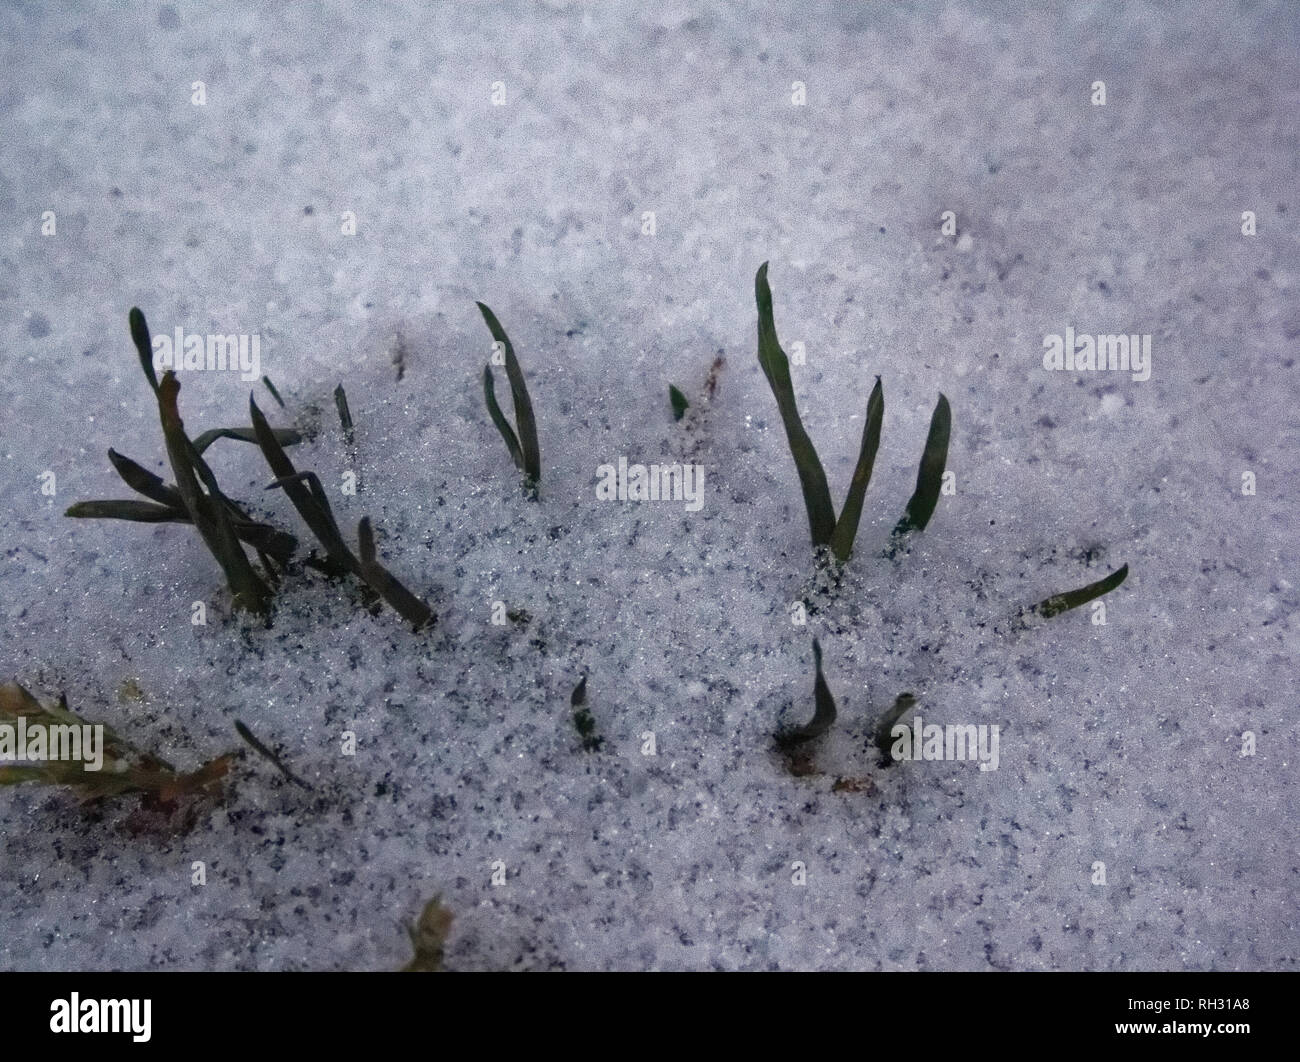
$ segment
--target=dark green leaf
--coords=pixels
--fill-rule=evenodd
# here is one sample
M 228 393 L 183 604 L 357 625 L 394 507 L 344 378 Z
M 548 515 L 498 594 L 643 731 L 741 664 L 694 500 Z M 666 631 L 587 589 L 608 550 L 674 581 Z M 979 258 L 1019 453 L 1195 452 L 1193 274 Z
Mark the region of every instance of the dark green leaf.
M 184 511 L 184 503 L 179 492 L 173 487 L 166 484 L 158 477 L 130 459 L 109 448 L 108 455 L 111 463 L 120 476 L 132 489 L 158 503 Z
M 1100 597 L 1119 587 L 1126 579 L 1128 572 L 1128 565 L 1124 564 L 1121 568 L 1102 579 L 1076 590 L 1055 595 L 1031 607 L 1029 611 L 1037 613 L 1045 618 L 1050 618 Z
M 540 454 L 535 419 L 524 376 L 509 339 L 493 312 L 484 303 L 478 302 L 478 306 L 495 341 L 504 347 L 505 364 L 513 399 L 516 425 L 522 458 L 521 467 L 532 490 L 535 490 L 541 479 Z
M 941 393 L 932 417 L 928 436 L 918 471 L 916 490 L 907 504 L 905 513 L 893 530 L 895 548 L 901 539 L 914 530 L 924 530 L 932 516 L 939 498 L 949 442 L 951 425 L 951 411 L 946 397 Z
M 780 735 L 778 739 L 783 746 L 788 747 L 805 742 L 826 732 L 835 721 L 837 714 L 836 704 L 822 671 L 822 654 L 818 641 L 814 639 L 813 644 L 815 663 L 815 709 L 813 719 L 804 726 L 789 730 Z
M 670 402 L 675 421 L 680 421 L 684 415 L 689 406 L 689 402 L 681 391 L 676 386 L 669 384 L 669 392 Z
M 878 376 L 868 403 L 859 456 L 847 496 L 837 522 L 832 542 L 832 550 L 837 560 L 842 564 L 849 559 L 856 536 L 865 495 L 880 442 L 884 407 L 881 381 Z
M 513 462 L 522 471 L 524 467 L 524 461 L 521 449 L 516 436 L 500 408 L 495 396 L 494 379 L 490 365 L 485 365 L 483 379 L 485 401 L 491 418 L 505 442 Z
M 285 404 L 278 391 L 268 376 L 263 375 L 261 380 L 281 408 L 285 409 Z
M 158 393 L 160 416 L 169 457 L 184 506 L 208 548 L 223 569 L 236 606 L 263 615 L 269 610 L 271 591 L 251 566 L 235 533 L 229 517 L 229 502 L 220 491 L 213 476 L 185 433 L 177 403 L 180 385 L 174 373 L 168 370 L 159 386 Z M 203 479 L 210 493 L 205 494 L 199 485 L 198 476 Z
M 874 743 L 882 755 L 882 765 L 889 765 L 894 762 L 891 753 L 893 742 L 892 729 L 902 715 L 916 703 L 916 697 L 908 692 L 898 695 L 894 704 L 877 725 L 874 737 Z
M 258 442 L 254 429 L 238 427 L 208 429 L 193 440 L 194 447 L 201 454 L 215 441 L 222 438 L 253 443 Z M 301 435 L 293 429 L 275 429 L 275 437 L 281 446 L 296 445 L 302 441 Z
M 327 552 L 331 561 L 330 569 L 333 574 L 340 574 L 345 571 L 360 575 L 359 563 L 344 542 L 323 489 L 313 473 L 298 473 L 280 445 L 275 435 L 250 393 L 250 413 L 258 443 L 267 462 L 277 477 L 271 486 L 283 488 L 297 511 Z
M 132 500 L 107 500 L 76 503 L 66 510 L 65 516 L 76 518 L 114 519 L 141 522 L 191 522 L 186 511 L 147 502 Z
M 802 489 L 809 520 L 811 537 L 814 547 L 830 546 L 835 532 L 836 520 L 826 477 L 817 453 L 801 422 L 790 376 L 788 358 L 779 344 L 774 322 L 772 298 L 767 279 L 768 263 L 764 262 L 757 272 L 755 286 L 758 315 L 758 359 L 777 402 Z
M 360 521 L 358 531 L 361 573 L 365 582 L 418 631 L 433 623 L 436 619 L 435 613 L 391 575 L 377 560 L 371 523 L 368 517 Z
M 336 388 L 333 394 L 342 429 L 346 443 L 350 446 L 354 444 L 354 427 L 345 391 L 341 382 Z
M 150 334 L 144 314 L 137 308 L 133 307 L 129 312 L 129 328 L 143 370 L 154 392 L 158 391 L 159 385 L 153 363 L 153 354 Z

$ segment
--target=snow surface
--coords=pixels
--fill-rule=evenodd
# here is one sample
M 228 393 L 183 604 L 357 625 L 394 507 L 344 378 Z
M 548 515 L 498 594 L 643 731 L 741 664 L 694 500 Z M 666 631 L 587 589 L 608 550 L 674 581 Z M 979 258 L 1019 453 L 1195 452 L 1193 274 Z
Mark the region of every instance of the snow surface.
M 396 969 L 411 956 L 405 927 L 436 892 L 454 912 L 450 968 L 1256 969 L 1297 967 L 1296 539 L 1300 17 L 1279 3 L 856 5 L 539 4 L 115 5 L 111 13 L 14 3 L 0 10 L 0 205 L 10 222 L 0 256 L 1 641 L 5 674 L 189 769 L 234 748 L 239 717 L 316 788 L 296 789 L 249 752 L 222 803 L 201 805 L 190 833 L 141 832 L 136 800 L 81 809 L 69 793 L 25 787 L 0 793 L 0 968 Z M 317 406 L 321 433 L 292 456 L 322 476 L 348 538 L 369 513 L 389 569 L 440 612 L 426 636 L 309 571 L 288 579 L 270 631 L 233 616 L 219 571 L 192 528 L 64 519 L 74 501 L 131 496 L 104 458 L 110 445 L 172 479 L 125 321 L 137 304 L 158 333 L 255 333 L 287 413 L 257 384 L 258 402 L 278 426 Z M 768 259 L 782 344 L 806 344 L 795 388 L 839 505 L 850 477 L 872 379 L 883 377 L 886 424 L 854 558 L 841 590 L 798 628 L 788 609 L 812 584 L 807 521 L 774 401 L 756 361 L 753 272 Z M 497 312 L 526 370 L 541 433 L 542 502 L 528 504 L 483 406 L 479 377 L 491 346 L 474 299 Z M 999 770 L 954 761 L 877 766 L 872 724 L 906 690 L 928 722 L 1000 725 Z M 952 401 L 955 484 L 908 558 L 878 556 L 912 488 L 931 409 L 940 390 Z M 595 500 L 598 464 L 678 458 L 706 467 L 704 508 Z M 1152 378 L 1045 371 L 1041 340 L 1065 330 L 1153 335 Z M 811 718 L 815 634 L 841 716 L 816 757 L 825 774 L 794 778 L 771 747 L 778 722 Z M 253 446 L 220 441 L 209 454 L 225 489 L 310 542 Z M 190 430 L 246 422 L 247 385 L 232 374 L 182 372 L 181 408 Z M 1084 608 L 1018 632 L 1006 621 L 1019 608 L 1128 562 L 1101 627 Z M 348 460 L 329 394 L 341 380 L 352 403 L 363 492 L 339 492 Z M 568 698 L 583 671 L 603 749 L 582 751 Z M 526 626 L 490 624 L 494 600 L 532 614 Z M 696 404 L 680 425 L 668 413 L 669 382 Z M 712 404 L 701 398 L 717 354 L 726 356 Z

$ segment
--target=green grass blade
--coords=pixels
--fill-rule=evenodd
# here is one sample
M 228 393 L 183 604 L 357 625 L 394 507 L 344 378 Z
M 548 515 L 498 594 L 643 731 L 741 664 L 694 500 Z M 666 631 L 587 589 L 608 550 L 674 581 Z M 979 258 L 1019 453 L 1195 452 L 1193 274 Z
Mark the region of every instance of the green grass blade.
M 941 394 L 932 416 L 929 432 L 919 467 L 916 488 L 907 505 L 905 513 L 892 532 L 895 543 L 914 530 L 924 530 L 932 516 L 939 498 L 949 443 L 951 424 L 951 410 L 946 397 Z
M 166 484 L 158 477 L 130 459 L 110 448 L 108 454 L 110 462 L 126 484 L 139 493 L 162 505 L 184 510 L 184 503 L 179 492 Z
M 354 426 L 343 384 L 339 383 L 334 391 L 333 395 L 345 440 L 348 446 L 352 446 L 354 442 Z
M 202 433 L 193 440 L 194 449 L 201 455 L 211 444 L 219 439 L 229 439 L 251 443 L 258 443 L 254 429 L 238 427 L 210 429 Z M 274 429 L 275 437 L 282 447 L 296 445 L 302 441 L 301 435 L 293 429 Z
M 517 437 L 500 408 L 495 396 L 494 379 L 490 365 L 485 365 L 483 379 L 484 397 L 491 418 L 505 442 L 513 462 L 520 471 L 524 471 L 524 459 Z
M 67 509 L 64 515 L 71 518 L 113 519 L 140 522 L 176 522 L 191 523 L 190 518 L 184 510 L 137 500 L 106 500 L 76 503 Z
M 71 518 L 108 519 L 155 523 L 170 522 L 192 524 L 191 517 L 181 504 L 176 507 L 132 500 L 108 500 L 76 503 L 67 509 L 64 515 Z M 291 535 L 267 525 L 251 521 L 234 520 L 233 529 L 238 538 L 260 552 L 268 554 L 283 565 L 288 563 L 297 546 L 297 540 Z
M 832 550 L 839 563 L 847 562 L 851 554 L 857 531 L 866 492 L 879 446 L 883 420 L 884 405 L 881 381 L 878 376 L 875 385 L 869 398 L 859 457 L 845 502 L 838 519 L 832 541 Z
M 143 370 L 154 392 L 158 393 L 159 385 L 153 363 L 153 355 L 150 334 L 144 314 L 137 308 L 133 307 L 129 312 L 129 328 Z
M 882 765 L 888 766 L 894 762 L 891 753 L 893 742 L 892 729 L 902 715 L 916 704 L 916 697 L 909 693 L 903 693 L 897 697 L 894 704 L 879 722 L 874 734 L 874 743 L 882 756 Z
M 262 375 L 261 381 L 281 408 L 282 409 L 286 408 L 285 404 L 277 389 L 268 376 Z
M 584 672 L 578 684 L 572 692 L 570 701 L 573 711 L 572 722 L 581 739 L 584 750 L 590 752 L 599 751 L 604 743 L 604 738 L 596 734 L 596 721 L 590 710 L 585 706 L 587 683 L 587 676 Z
M 815 709 L 813 718 L 808 724 L 784 732 L 778 739 L 779 743 L 786 748 L 808 741 L 826 732 L 834 722 L 837 716 L 836 704 L 822 671 L 822 654 L 818 641 L 814 639 L 813 644 L 815 663 Z
M 326 550 L 334 564 L 335 573 L 346 571 L 361 575 L 359 562 L 344 541 L 323 488 L 315 472 L 303 471 L 271 482 L 265 489 L 283 488 L 290 496 L 301 516 Z
M 675 421 L 680 421 L 689 407 L 689 402 L 681 391 L 676 386 L 669 384 L 669 398 Z
M 774 322 L 772 297 L 767 278 L 768 263 L 764 262 L 754 279 L 758 316 L 758 359 L 776 399 L 801 485 L 809 520 L 811 537 L 814 547 L 829 546 L 834 536 L 836 521 L 826 476 L 816 451 L 801 422 L 790 376 L 788 358 L 779 343 Z
M 225 574 L 236 606 L 260 614 L 265 614 L 270 608 L 271 591 L 251 566 L 233 529 L 226 508 L 226 502 L 209 470 L 195 451 L 184 429 L 177 402 L 180 385 L 174 373 L 165 373 L 157 394 L 161 421 L 167 450 L 180 495 L 193 523 Z M 196 468 L 207 484 L 209 493 L 204 493 L 196 476 Z
M 1045 618 L 1049 618 L 1092 601 L 1119 587 L 1125 580 L 1128 574 L 1128 565 L 1124 564 L 1121 568 L 1102 579 L 1076 590 L 1058 594 L 1048 598 L 1029 609 Z
M 378 562 L 375 549 L 373 531 L 369 517 L 365 517 L 359 522 L 358 533 L 361 574 L 366 583 L 418 631 L 433 623 L 436 619 L 436 613 L 408 590 Z
M 360 574 L 358 562 L 343 540 L 322 488 L 311 489 L 312 473 L 298 473 L 280 445 L 275 434 L 250 393 L 250 414 L 257 440 L 264 457 L 276 476 L 273 486 L 282 487 L 303 520 L 326 550 L 335 573 L 346 571 Z
M 277 754 L 273 752 L 255 736 L 247 726 L 240 720 L 235 720 L 235 728 L 240 737 L 252 748 L 276 767 L 287 780 L 307 790 L 312 790 L 312 786 L 292 773 Z
M 519 444 L 522 456 L 521 466 L 533 489 L 540 483 L 541 475 L 539 446 L 535 418 L 523 373 L 507 335 L 492 311 L 484 304 L 478 301 L 478 306 L 495 341 L 501 343 L 504 349 L 507 375 L 512 393 Z

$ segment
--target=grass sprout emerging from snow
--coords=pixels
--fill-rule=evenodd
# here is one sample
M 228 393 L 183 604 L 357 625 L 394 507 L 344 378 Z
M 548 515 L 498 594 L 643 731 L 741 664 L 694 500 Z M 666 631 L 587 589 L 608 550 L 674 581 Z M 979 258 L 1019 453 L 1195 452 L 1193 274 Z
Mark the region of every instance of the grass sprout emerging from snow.
M 768 263 L 763 263 L 756 275 L 755 286 L 758 315 L 758 359 L 776 399 L 800 481 L 815 551 L 829 550 L 838 564 L 846 564 L 853 550 L 865 497 L 880 442 L 884 411 L 882 382 L 878 376 L 868 400 L 859 456 L 841 512 L 837 519 L 824 470 L 815 447 L 802 424 L 790 374 L 788 357 L 779 344 L 774 321 L 772 296 L 767 277 Z M 951 416 L 947 398 L 941 394 L 932 418 L 929 436 L 920 466 L 916 490 L 894 532 L 894 549 L 909 532 L 926 528 L 938 501 L 947 454 Z
M 879 447 L 884 409 L 882 386 L 878 376 L 870 395 L 858 459 L 842 510 L 836 517 L 823 466 L 799 415 L 787 356 L 778 342 L 766 261 L 756 272 L 755 293 L 758 316 L 758 360 L 776 400 L 805 501 L 813 547 L 820 561 L 828 552 L 841 567 L 851 555 L 874 462 Z M 941 494 L 951 434 L 951 410 L 947 398 L 941 393 L 932 415 L 927 439 L 918 469 L 916 487 L 890 537 L 884 557 L 893 559 L 913 532 L 923 531 L 931 520 Z M 821 647 L 814 639 L 815 675 L 815 713 L 809 724 L 777 733 L 777 745 L 788 752 L 827 732 L 836 719 L 836 705 L 823 676 Z M 1024 626 L 1024 616 L 1034 614 L 1049 619 L 1094 600 L 1119 587 L 1128 575 L 1127 563 L 1109 575 L 1077 590 L 1056 594 L 1016 614 L 1017 626 Z M 884 754 L 888 752 L 890 731 L 896 720 L 917 702 L 911 693 L 900 694 L 874 731 L 874 743 Z M 791 755 L 790 766 L 795 774 L 816 773 L 809 754 Z M 832 590 L 838 585 L 839 566 L 818 584 Z
M 509 339 L 493 312 L 484 304 L 478 301 L 478 306 L 494 340 L 502 352 L 512 396 L 518 433 L 508 423 L 497 402 L 491 364 L 485 365 L 483 377 L 484 398 L 491 418 L 504 440 L 513 461 L 524 475 L 524 489 L 526 497 L 537 500 L 541 477 L 540 456 L 535 419 L 524 376 Z

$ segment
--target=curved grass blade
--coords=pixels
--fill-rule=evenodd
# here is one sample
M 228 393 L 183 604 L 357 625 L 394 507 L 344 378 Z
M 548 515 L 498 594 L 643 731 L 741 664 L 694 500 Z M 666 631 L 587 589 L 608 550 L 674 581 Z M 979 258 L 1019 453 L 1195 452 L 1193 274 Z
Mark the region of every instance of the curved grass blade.
M 202 433 L 193 440 L 194 449 L 201 454 L 215 441 L 223 438 L 252 443 L 258 442 L 255 431 L 249 428 L 230 427 L 224 428 L 210 429 Z M 296 445 L 302 441 L 302 436 L 294 429 L 274 429 L 275 436 L 281 446 Z
M 1102 579 L 1076 590 L 1055 595 L 1029 608 L 1028 611 L 1038 614 L 1045 618 L 1051 618 L 1059 614 L 1087 603 L 1119 587 L 1125 580 L 1128 574 L 1128 565 L 1124 564 L 1121 568 Z
M 160 504 L 184 511 L 184 503 L 179 491 L 163 482 L 160 478 L 130 459 L 110 448 L 108 454 L 110 462 L 126 484 L 139 493 Z
M 942 393 L 933 413 L 925 447 L 918 470 L 917 485 L 903 516 L 893 530 L 891 556 L 903 537 L 915 530 L 924 530 L 932 516 L 939 498 L 949 443 L 951 424 L 951 410 L 946 397 Z
M 897 697 L 894 704 L 877 725 L 874 736 L 874 744 L 882 755 L 881 766 L 890 766 L 894 761 L 891 754 L 892 744 L 892 729 L 900 717 L 916 703 L 916 697 L 910 693 L 903 693 Z
M 815 663 L 815 709 L 813 718 L 807 725 L 788 730 L 778 736 L 778 743 L 787 748 L 805 742 L 826 732 L 834 722 L 837 716 L 836 704 L 822 671 L 822 654 L 818 641 L 814 639 L 813 644 Z
M 761 265 L 755 277 L 755 291 L 758 314 L 758 359 L 777 402 L 802 489 L 809 520 L 811 537 L 814 547 L 830 546 L 835 532 L 836 521 L 826 476 L 816 451 L 801 422 L 790 376 L 788 358 L 780 347 L 774 323 L 772 297 L 767 278 L 768 262 Z
M 476 302 L 495 341 L 503 345 L 507 375 L 512 393 L 519 444 L 522 458 L 521 467 L 533 490 L 540 482 L 541 475 L 539 446 L 534 414 L 523 373 L 507 335 L 492 311 L 484 303 Z
M 879 446 L 882 427 L 884 406 L 881 379 L 877 377 L 868 404 L 859 457 L 845 502 L 837 521 L 831 545 L 835 557 L 841 563 L 847 562 L 851 554 L 859 523 L 865 495 Z
M 524 460 L 518 440 L 500 408 L 495 396 L 494 380 L 490 365 L 485 365 L 483 379 L 484 397 L 491 418 L 505 442 L 513 462 L 521 472 L 524 468 Z

